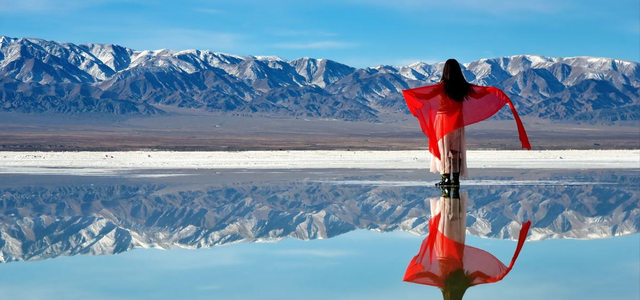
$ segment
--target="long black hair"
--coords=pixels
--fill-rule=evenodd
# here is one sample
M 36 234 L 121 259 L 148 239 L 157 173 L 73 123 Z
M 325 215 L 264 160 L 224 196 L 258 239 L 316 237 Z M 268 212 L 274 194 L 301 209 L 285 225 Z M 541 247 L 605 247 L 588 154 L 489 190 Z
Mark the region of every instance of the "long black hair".
M 470 88 L 470 84 L 466 80 L 463 74 L 459 64 L 457 60 L 453 59 L 448 59 L 445 63 L 443 70 L 442 76 L 440 82 L 444 83 L 445 92 L 450 99 L 460 102 L 462 102 L 466 97 Z

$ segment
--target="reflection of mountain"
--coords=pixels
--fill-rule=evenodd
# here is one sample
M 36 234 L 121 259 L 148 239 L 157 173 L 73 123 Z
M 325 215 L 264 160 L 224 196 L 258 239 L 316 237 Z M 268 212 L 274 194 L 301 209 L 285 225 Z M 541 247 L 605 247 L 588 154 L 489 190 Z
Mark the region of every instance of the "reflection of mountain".
M 171 184 L 131 182 L 110 184 L 1 188 L 0 193 L 0 261 L 33 260 L 76 254 L 115 254 L 135 248 L 155 247 L 164 248 L 196 248 L 241 242 L 275 241 L 288 237 L 303 239 L 327 238 L 361 228 L 383 231 L 403 230 L 421 234 L 426 233 L 429 210 L 428 198 L 433 197 L 437 191 L 429 187 L 402 187 L 366 185 L 342 185 L 311 181 L 242 183 L 228 185 L 182 186 Z M 480 186 L 469 187 L 468 231 L 477 236 L 513 239 L 523 218 L 533 222 L 531 239 L 564 238 L 596 238 L 635 233 L 639 226 L 638 191 L 631 187 L 639 182 L 637 176 L 610 177 L 610 182 L 626 182 L 632 185 L 529 186 L 525 188 Z

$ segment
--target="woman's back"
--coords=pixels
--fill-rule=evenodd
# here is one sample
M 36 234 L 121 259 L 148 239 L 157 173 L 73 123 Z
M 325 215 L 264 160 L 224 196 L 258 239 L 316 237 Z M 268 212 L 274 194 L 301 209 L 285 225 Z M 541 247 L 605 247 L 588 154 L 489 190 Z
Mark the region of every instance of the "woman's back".
M 460 102 L 452 100 L 445 95 L 447 94 L 443 94 L 443 96 L 439 99 L 438 106 L 438 112 L 453 112 L 461 110 L 464 102 Z

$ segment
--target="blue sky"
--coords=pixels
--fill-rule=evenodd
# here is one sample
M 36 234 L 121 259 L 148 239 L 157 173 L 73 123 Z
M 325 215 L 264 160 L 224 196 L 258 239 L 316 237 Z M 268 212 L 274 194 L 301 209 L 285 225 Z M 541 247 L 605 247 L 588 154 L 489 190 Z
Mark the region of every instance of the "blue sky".
M 77 43 L 114 43 L 140 50 L 168 48 L 177 50 L 195 48 L 245 55 L 276 55 L 288 59 L 302 57 L 329 58 L 358 67 L 374 66 L 380 64 L 405 65 L 416 61 L 437 62 L 453 57 L 464 63 L 482 58 L 522 54 L 534 54 L 550 56 L 595 56 L 640 61 L 640 0 L 538 0 L 524 1 L 502 0 L 453 0 L 449 1 L 427 0 L 336 0 L 314 1 L 284 0 L 275 1 L 217 0 L 148 1 L 144 0 L 0 0 L 0 35 L 15 37 L 35 37 Z

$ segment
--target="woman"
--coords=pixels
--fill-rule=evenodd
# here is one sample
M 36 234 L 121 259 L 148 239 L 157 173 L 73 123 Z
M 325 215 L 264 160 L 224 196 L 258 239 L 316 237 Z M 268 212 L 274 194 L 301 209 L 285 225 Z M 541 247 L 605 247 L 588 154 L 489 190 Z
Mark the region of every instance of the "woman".
M 492 116 L 500 110 L 505 104 L 509 105 L 516 121 L 522 145 L 524 149 L 531 149 L 524 127 L 510 99 L 499 88 L 473 85 L 468 83 L 465 79 L 459 64 L 455 59 L 450 59 L 445 62 L 440 83 L 434 85 L 404 90 L 403 95 L 412 114 L 419 119 L 422 131 L 429 137 L 429 150 L 432 155 L 430 171 L 435 173 L 439 172 L 441 176 L 440 186 L 459 185 L 459 177 L 467 178 L 466 150 L 464 126 L 479 122 Z

